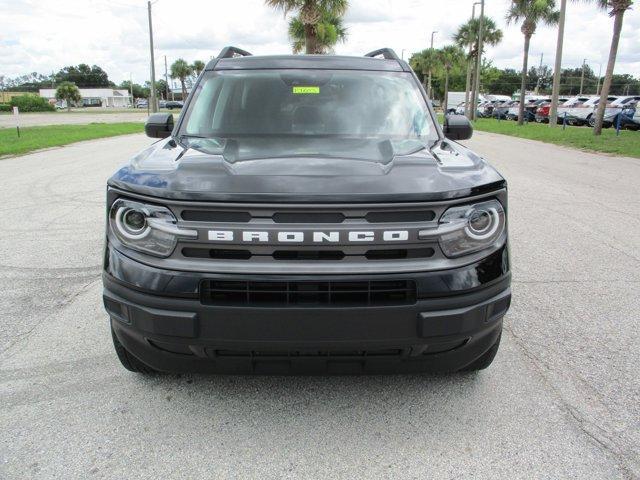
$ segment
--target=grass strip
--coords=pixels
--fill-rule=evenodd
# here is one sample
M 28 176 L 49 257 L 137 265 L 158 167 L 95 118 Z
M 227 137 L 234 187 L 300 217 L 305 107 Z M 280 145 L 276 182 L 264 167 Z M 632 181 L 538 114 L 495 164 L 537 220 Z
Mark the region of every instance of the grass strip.
M 548 124 L 529 123 L 519 126 L 515 121 L 490 119 L 479 119 L 474 122 L 474 128 L 480 131 L 508 135 L 521 138 L 540 141 L 579 149 L 616 155 L 640 158 L 640 131 L 621 130 L 620 135 L 616 136 L 615 128 L 604 129 L 599 137 L 594 136 L 591 128 L 587 127 L 567 126 L 564 131 L 560 125 L 556 128 L 550 128 Z
M 21 128 L 19 138 L 15 128 L 0 128 L 0 157 L 11 155 L 17 155 L 45 148 L 65 145 L 81 141 L 135 133 L 140 133 L 144 131 L 144 124 L 139 122 L 125 122 L 121 123 L 94 123 L 83 125 L 61 125 L 39 126 Z

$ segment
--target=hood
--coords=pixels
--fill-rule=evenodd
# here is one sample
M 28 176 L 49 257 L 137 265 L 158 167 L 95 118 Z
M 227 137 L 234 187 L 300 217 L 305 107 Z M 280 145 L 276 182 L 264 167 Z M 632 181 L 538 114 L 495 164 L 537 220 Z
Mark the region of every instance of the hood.
M 157 142 L 137 155 L 109 179 L 109 185 L 125 191 L 157 197 L 192 201 L 318 203 L 433 201 L 464 197 L 506 186 L 504 179 L 482 159 L 461 145 L 450 141 L 442 142 L 431 150 L 424 149 L 409 155 L 394 156 L 388 163 L 353 159 L 305 157 L 255 159 L 230 163 L 221 156 L 182 146 L 170 138 Z

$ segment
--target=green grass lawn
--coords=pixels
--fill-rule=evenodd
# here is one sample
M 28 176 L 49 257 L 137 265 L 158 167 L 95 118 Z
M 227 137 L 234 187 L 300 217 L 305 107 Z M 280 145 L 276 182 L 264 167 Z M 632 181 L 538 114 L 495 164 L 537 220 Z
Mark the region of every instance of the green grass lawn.
M 480 131 L 502 134 L 575 148 L 617 155 L 640 158 L 640 131 L 621 130 L 620 136 L 616 136 L 615 128 L 604 129 L 601 136 L 595 137 L 591 128 L 587 127 L 574 127 L 568 126 L 564 131 L 560 125 L 556 128 L 550 128 L 548 124 L 529 123 L 519 127 L 517 122 L 505 120 L 501 121 L 493 119 L 478 119 L 474 124 L 474 128 Z
M 128 122 L 124 123 L 93 123 L 85 125 L 60 125 L 25 127 L 20 129 L 22 137 L 18 138 L 15 128 L 0 128 L 0 156 L 23 154 L 34 150 L 65 145 L 80 141 L 109 137 L 126 134 L 139 133 L 144 132 L 144 125 L 139 122 Z

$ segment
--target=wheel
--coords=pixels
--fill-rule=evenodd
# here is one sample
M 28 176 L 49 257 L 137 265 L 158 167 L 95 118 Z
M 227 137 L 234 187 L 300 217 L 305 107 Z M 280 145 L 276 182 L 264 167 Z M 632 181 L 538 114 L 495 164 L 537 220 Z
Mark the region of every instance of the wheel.
M 471 364 L 461 369 L 460 371 L 465 372 L 477 371 L 485 369 L 490 366 L 494 359 L 498 351 L 500 343 L 501 337 L 501 333 L 496 341 L 489 350 Z
M 124 368 L 132 372 L 147 374 L 153 374 L 158 372 L 144 363 L 127 351 L 117 338 L 112 327 L 111 332 L 114 346 L 117 356 Z
M 590 127 L 595 127 L 595 118 L 593 115 L 589 115 L 587 118 L 587 122 Z

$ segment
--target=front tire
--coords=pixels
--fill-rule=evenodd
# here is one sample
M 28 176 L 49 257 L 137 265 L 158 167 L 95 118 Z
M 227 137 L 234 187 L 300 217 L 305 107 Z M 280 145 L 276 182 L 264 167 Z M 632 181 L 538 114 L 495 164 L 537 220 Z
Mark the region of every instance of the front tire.
M 501 333 L 496 341 L 487 352 L 486 351 L 483 355 L 473 362 L 460 370 L 462 372 L 468 372 L 477 371 L 485 369 L 490 366 L 494 359 L 498 351 L 500 343 L 501 337 Z
M 132 372 L 146 374 L 146 375 L 159 373 L 159 372 L 150 367 L 131 354 L 119 341 L 112 327 L 111 329 L 112 337 L 115 350 L 119 360 L 124 368 Z

